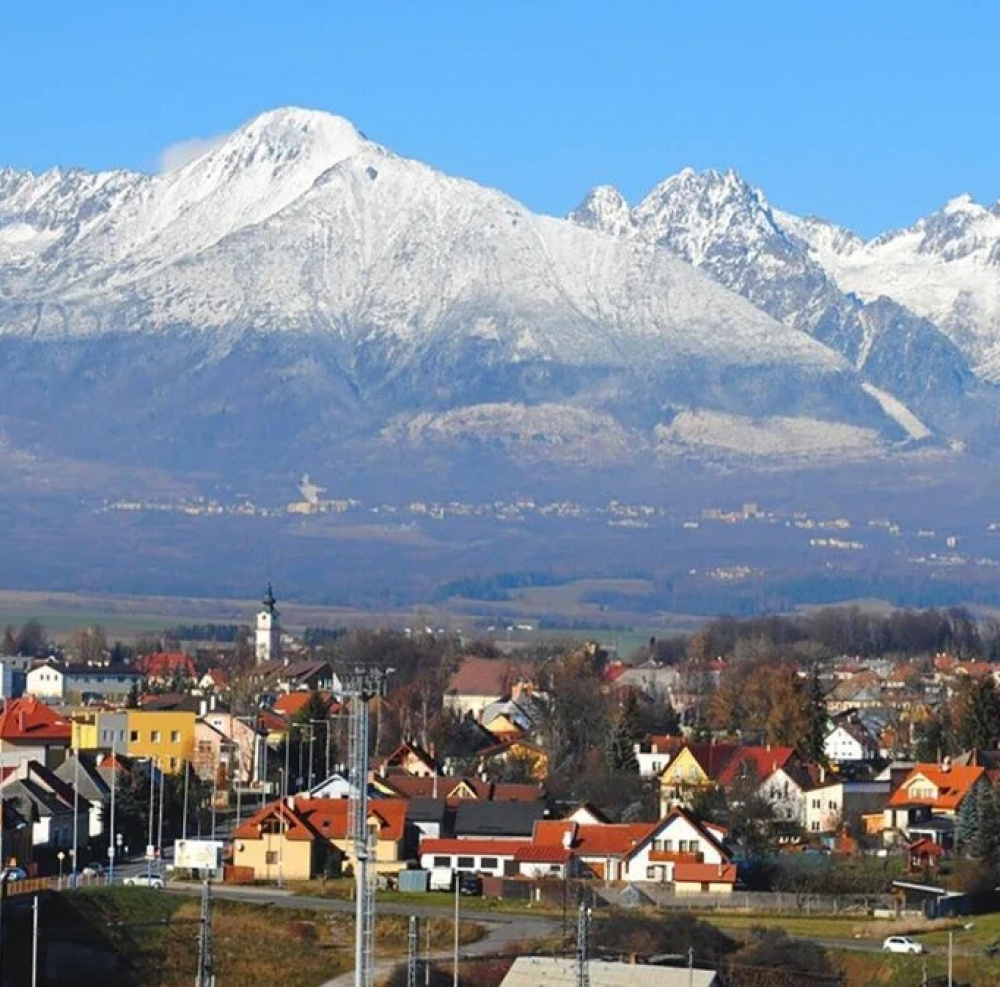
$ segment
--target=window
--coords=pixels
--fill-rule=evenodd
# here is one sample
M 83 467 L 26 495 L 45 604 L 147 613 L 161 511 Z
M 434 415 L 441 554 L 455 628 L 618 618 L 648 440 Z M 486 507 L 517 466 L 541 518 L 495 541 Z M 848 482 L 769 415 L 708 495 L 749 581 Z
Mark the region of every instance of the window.
M 810 830 L 814 832 L 818 832 L 820 828 L 819 821 L 813 820 L 810 824 Z
M 475 865 L 475 858 L 471 856 L 459 856 L 457 859 L 457 867 L 460 869 L 473 869 Z
M 837 804 L 835 800 L 828 800 L 828 808 L 832 810 L 836 810 L 838 808 Z
M 498 868 L 498 857 L 481 857 L 481 869 L 489 869 L 493 870 Z
M 662 841 L 664 845 L 664 849 L 667 853 L 673 852 L 673 839 L 666 839 Z
M 815 798 L 811 800 L 811 806 L 813 809 L 817 809 L 821 808 L 821 800 Z
M 139 740 L 139 731 L 133 729 L 130 733 L 130 742 L 137 743 Z
M 169 770 L 172 772 L 177 771 L 179 766 L 178 758 L 174 757 L 169 757 Z
M 654 866 L 648 866 L 646 869 L 646 880 L 655 880 L 657 876 L 657 868 Z
M 159 730 L 151 730 L 150 733 L 150 741 L 153 743 L 159 743 L 161 739 L 161 735 Z
M 433 856 L 433 866 L 436 868 L 450 868 L 451 864 L 451 857 L 447 856 Z
M 267 865 L 272 866 L 278 864 L 278 853 L 275 851 L 267 851 L 265 861 Z
M 170 732 L 170 742 L 176 744 L 180 743 L 180 731 L 174 730 Z

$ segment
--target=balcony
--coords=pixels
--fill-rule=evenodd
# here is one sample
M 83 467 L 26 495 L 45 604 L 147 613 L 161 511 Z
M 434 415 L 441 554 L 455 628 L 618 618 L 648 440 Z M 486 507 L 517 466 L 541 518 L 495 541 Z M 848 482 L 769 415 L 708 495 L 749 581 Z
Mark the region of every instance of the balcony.
M 704 863 L 704 855 L 700 852 L 689 852 L 658 850 L 654 849 L 649 852 L 649 859 L 650 863 L 664 863 L 668 862 L 677 863 Z

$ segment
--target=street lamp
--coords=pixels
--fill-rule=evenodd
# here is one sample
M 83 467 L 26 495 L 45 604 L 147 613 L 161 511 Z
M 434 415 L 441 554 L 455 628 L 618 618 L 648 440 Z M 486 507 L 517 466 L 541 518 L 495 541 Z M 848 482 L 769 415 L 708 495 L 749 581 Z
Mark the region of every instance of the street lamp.
M 64 851 L 60 850 L 57 854 L 58 866 L 58 885 L 60 889 L 62 888 L 63 872 L 63 866 L 66 855 Z

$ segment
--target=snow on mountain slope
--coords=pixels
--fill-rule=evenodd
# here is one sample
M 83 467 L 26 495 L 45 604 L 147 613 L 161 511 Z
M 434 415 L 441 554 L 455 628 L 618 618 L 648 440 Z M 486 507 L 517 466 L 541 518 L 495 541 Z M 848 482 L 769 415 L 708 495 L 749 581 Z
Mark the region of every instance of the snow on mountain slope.
M 997 365 L 1000 361 L 1000 202 L 987 209 L 964 194 L 948 202 L 942 209 L 920 220 L 910 228 L 885 234 L 867 242 L 832 225 L 816 221 L 800 226 L 800 235 L 809 246 L 811 255 L 844 289 L 867 299 L 886 294 L 932 321 L 944 331 L 988 379 L 1000 379 Z
M 4 220 L 19 216 L 24 238 L 43 237 L 46 249 L 33 251 L 29 264 L 21 264 L 16 286 L 19 295 L 40 298 L 105 290 L 110 285 L 124 285 L 204 249 L 240 229 L 259 223 L 299 198 L 323 172 L 368 144 L 347 120 L 312 111 L 285 109 L 266 113 L 240 128 L 215 148 L 178 169 L 157 177 L 118 171 L 103 175 L 55 170 L 36 177 L 21 173 L 0 173 L 0 287 L 6 261 L 17 260 L 17 239 L 5 249 Z
M 748 184 L 733 171 L 694 172 L 690 167 L 660 183 L 631 211 L 614 190 L 603 187 L 590 193 L 569 219 L 612 235 L 654 243 L 706 272 L 782 322 L 810 334 L 842 353 L 869 383 L 903 403 L 912 404 L 931 421 L 951 420 L 950 406 L 963 399 L 971 374 L 961 352 L 932 323 L 881 297 L 868 305 L 845 293 L 814 254 L 812 241 L 843 249 L 852 246 L 850 235 L 773 210 L 762 192 Z
M 897 441 L 906 433 L 865 389 L 848 361 L 818 339 L 772 317 L 682 261 L 637 236 L 609 237 L 564 220 L 538 216 L 498 191 L 444 175 L 368 142 L 345 120 L 305 111 L 281 110 L 262 116 L 201 157 L 166 175 L 0 174 L 0 415 L 32 421 L 32 433 L 61 448 L 74 442 L 122 456 L 161 456 L 148 431 L 164 436 L 163 454 L 198 466 L 205 455 L 260 455 L 265 435 L 272 455 L 294 456 L 296 441 L 332 450 L 343 437 L 367 435 L 381 442 L 484 436 L 487 426 L 500 441 L 574 450 L 575 460 L 589 442 L 597 460 L 615 458 L 622 441 L 587 439 L 590 420 L 616 422 L 636 455 L 658 425 L 697 410 L 761 421 L 772 416 L 829 422 Z M 600 203 L 602 223 L 624 222 L 621 203 L 609 192 Z M 37 420 L 40 400 L 51 419 Z

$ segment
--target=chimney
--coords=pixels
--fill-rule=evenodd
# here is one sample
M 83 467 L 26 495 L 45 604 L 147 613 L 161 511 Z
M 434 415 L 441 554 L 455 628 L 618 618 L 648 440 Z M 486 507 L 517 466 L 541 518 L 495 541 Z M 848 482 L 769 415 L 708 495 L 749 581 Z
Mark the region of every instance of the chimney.
M 216 693 L 212 692 L 209 699 L 210 707 L 209 705 L 210 710 L 214 711 L 217 707 L 217 698 Z
M 825 766 L 824 768 L 821 764 L 819 768 L 820 778 L 820 782 L 821 784 L 825 783 L 826 771 Z
M 951 770 L 951 760 L 950 756 L 945 756 L 942 760 L 941 764 L 941 768 L 942 772 L 946 773 Z
M 207 714 L 208 710 L 208 705 L 206 700 L 202 698 L 199 703 L 199 716 L 203 717 Z

